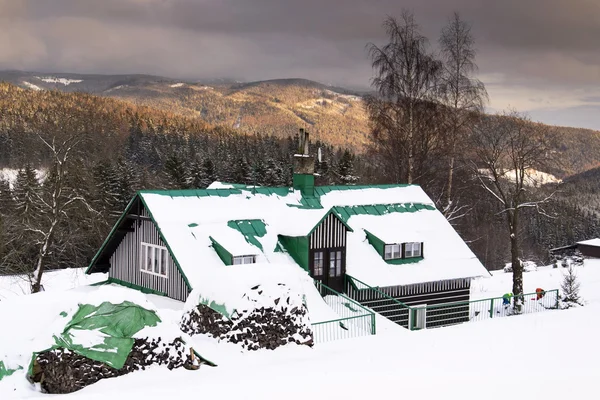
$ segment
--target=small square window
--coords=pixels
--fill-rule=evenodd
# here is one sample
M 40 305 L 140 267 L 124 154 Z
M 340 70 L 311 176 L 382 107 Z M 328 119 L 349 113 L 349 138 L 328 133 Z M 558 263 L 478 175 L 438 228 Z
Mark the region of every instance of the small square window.
M 248 256 L 239 256 L 233 257 L 233 265 L 252 264 L 256 262 L 256 256 L 252 255 Z
M 397 259 L 401 258 L 401 246 L 398 244 L 392 244 L 390 245 L 385 245 L 385 249 L 384 258 L 386 260 Z
M 412 242 L 410 243 L 405 243 L 405 247 L 404 256 L 406 258 L 410 258 L 421 257 L 422 252 L 421 249 L 421 243 L 417 242 Z

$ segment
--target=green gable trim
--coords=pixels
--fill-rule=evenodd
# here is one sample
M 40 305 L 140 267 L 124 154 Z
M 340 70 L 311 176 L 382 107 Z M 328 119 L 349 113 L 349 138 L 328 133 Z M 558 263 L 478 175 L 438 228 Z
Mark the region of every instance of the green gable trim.
M 114 278 L 109 278 L 107 282 L 107 283 L 111 284 L 112 283 L 127 287 L 133 289 L 140 291 L 143 293 L 148 294 L 152 294 L 162 296 L 167 296 L 167 294 L 162 292 L 151 289 L 124 281 Z
M 210 241 L 211 240 L 213 248 L 214 248 L 217 254 L 226 266 L 227 265 L 232 265 L 233 261 L 233 255 L 228 251 L 221 245 L 211 236 L 209 236 Z
M 377 237 L 371 233 L 369 231 L 365 230 L 368 242 L 371 244 L 382 258 L 384 257 L 385 243 Z
M 101 246 L 92 259 L 85 272 L 85 274 L 91 274 L 91 270 L 106 247 L 119 227 L 126 216 L 129 212 L 133 205 L 137 196 L 136 194 L 130 201 L 126 207 L 125 210 L 119 218 L 111 230 Z
M 331 214 L 332 214 L 338 218 L 346 228 L 349 232 L 353 232 L 353 230 L 341 217 L 334 209 L 335 208 L 331 208 L 318 222 L 311 230 L 312 231 L 308 232 L 307 236 L 310 236 L 325 219 Z
M 227 226 L 238 231 L 242 234 L 247 242 L 257 247 L 263 252 L 263 246 L 257 238 L 265 236 L 267 232 L 266 228 L 266 224 L 261 220 L 256 219 L 254 220 L 232 220 L 227 222 Z
M 309 271 L 309 244 L 308 237 L 303 236 L 299 237 L 292 237 L 280 235 L 278 237 L 281 244 L 287 251 L 297 264 L 302 268 L 307 271 Z

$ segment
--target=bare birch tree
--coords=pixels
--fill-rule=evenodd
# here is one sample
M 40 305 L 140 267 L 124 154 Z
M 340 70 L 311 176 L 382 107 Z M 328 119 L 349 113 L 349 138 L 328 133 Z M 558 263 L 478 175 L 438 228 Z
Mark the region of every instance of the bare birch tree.
M 506 219 L 506 224 L 510 239 L 511 259 L 513 274 L 513 291 L 517 312 L 522 304 L 523 284 L 523 267 L 520 257 L 520 214 L 526 208 L 534 208 L 539 212 L 545 214 L 543 206 L 553 194 L 540 199 L 532 193 L 531 174 L 534 169 L 539 170 L 549 166 L 551 147 L 549 127 L 539 124 L 534 124 L 525 117 L 513 111 L 499 115 L 484 117 L 476 124 L 470 137 L 476 161 L 474 166 L 481 185 L 499 204 Z
M 371 44 L 367 45 L 375 74 L 372 83 L 378 95 L 366 98 L 366 106 L 372 125 L 372 133 L 375 149 L 382 157 L 395 182 L 413 183 L 415 176 L 415 154 L 418 142 L 417 137 L 421 132 L 421 128 L 427 120 L 429 114 L 424 110 L 429 106 L 429 102 L 435 99 L 437 78 L 442 64 L 434 58 L 428 47 L 428 40 L 421 33 L 412 13 L 403 9 L 399 22 L 390 16 L 383 23 L 390 42 L 382 47 Z
M 444 213 L 452 212 L 453 181 L 457 151 L 474 122 L 476 117 L 481 113 L 488 98 L 487 92 L 483 83 L 473 77 L 477 73 L 475 42 L 469 24 L 460 18 L 459 13 L 454 13 L 447 25 L 443 28 L 439 42 L 443 67 L 440 80 L 440 87 L 441 99 L 447 108 L 446 131 L 448 162 L 448 174 L 445 195 Z
M 52 164 L 48 170 L 43 185 L 43 189 L 35 198 L 36 206 L 39 210 L 39 215 L 25 224 L 25 231 L 33 233 L 36 237 L 35 244 L 38 248 L 30 278 L 32 294 L 38 292 L 42 289 L 42 278 L 48 259 L 55 247 L 57 232 L 62 222 L 74 217 L 72 213 L 76 206 L 83 204 L 87 209 L 92 210 L 85 197 L 81 195 L 78 188 L 69 184 L 69 177 L 77 172 L 71 168 L 74 160 L 81 157 L 81 151 L 90 138 L 90 133 L 86 127 L 72 118 L 68 108 L 52 107 L 41 112 L 36 120 L 37 126 L 33 127 L 34 133 L 47 149 L 52 160 Z

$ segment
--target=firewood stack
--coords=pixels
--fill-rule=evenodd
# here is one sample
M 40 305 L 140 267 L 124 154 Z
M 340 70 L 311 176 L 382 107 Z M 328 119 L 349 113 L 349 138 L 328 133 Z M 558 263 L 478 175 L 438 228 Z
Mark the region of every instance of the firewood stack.
M 249 350 L 268 349 L 272 350 L 289 343 L 312 346 L 313 342 L 312 332 L 308 320 L 308 311 L 303 303 L 284 291 L 284 295 L 274 299 L 269 307 L 264 306 L 236 312 L 234 317 L 230 320 L 204 305 L 200 305 L 184 316 L 181 325 L 181 330 L 191 335 L 200 334 L 208 334 L 218 339 L 240 344 L 244 348 Z M 261 303 L 260 297 L 263 293 L 260 286 L 256 286 L 246 296 L 250 305 Z
M 99 361 L 93 360 L 63 348 L 54 349 L 38 353 L 34 361 L 33 376 L 29 377 L 31 382 L 40 382 L 42 391 L 46 393 L 57 394 L 62 394 L 74 392 L 105 378 L 121 376 L 138 370 L 142 370 L 151 365 L 164 365 L 170 370 L 176 368 L 185 367 L 189 369 L 196 369 L 195 363 L 181 340 L 177 339 L 170 343 L 162 342 L 160 338 L 156 339 L 136 339 L 133 347 L 122 369 L 115 369 Z

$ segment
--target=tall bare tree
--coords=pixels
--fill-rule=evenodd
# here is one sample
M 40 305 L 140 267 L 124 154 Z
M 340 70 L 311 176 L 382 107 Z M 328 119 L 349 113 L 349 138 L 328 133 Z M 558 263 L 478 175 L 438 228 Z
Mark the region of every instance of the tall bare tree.
M 375 150 L 385 162 L 388 172 L 396 182 L 412 183 L 415 178 L 415 153 L 419 142 L 418 137 L 430 114 L 426 111 L 431 100 L 435 100 L 437 79 L 441 68 L 441 63 L 437 61 L 429 50 L 428 40 L 421 33 L 412 13 L 404 9 L 399 21 L 389 16 L 383 24 L 390 42 L 382 47 L 371 44 L 367 45 L 375 74 L 372 83 L 377 92 L 377 96 L 367 97 L 366 105 L 372 125 L 372 133 Z
M 446 134 L 448 158 L 448 174 L 445 195 L 445 213 L 451 212 L 453 189 L 453 181 L 457 151 L 475 120 L 482 110 L 488 97 L 484 84 L 473 76 L 477 73 L 475 42 L 471 31 L 471 27 L 468 23 L 461 19 L 458 13 L 454 13 L 447 25 L 443 28 L 439 42 L 443 68 L 440 80 L 440 94 L 447 111 L 447 130 Z
M 45 148 L 51 158 L 52 163 L 47 172 L 41 192 L 35 194 L 34 202 L 38 211 L 36 216 L 24 222 L 23 230 L 34 235 L 34 243 L 37 248 L 37 252 L 30 277 L 32 294 L 38 292 L 42 289 L 42 277 L 47 265 L 47 261 L 54 251 L 61 251 L 57 244 L 56 235 L 62 224 L 68 223 L 69 218 L 74 218 L 73 212 L 78 206 L 82 205 L 89 210 L 93 210 L 81 193 L 81 189 L 72 184 L 72 179 L 77 173 L 74 161 L 83 159 L 83 151 L 91 138 L 91 133 L 88 128 L 73 116 L 74 111 L 68 106 L 52 105 L 37 114 L 29 133 L 36 135 Z
M 533 123 L 526 117 L 513 111 L 499 115 L 482 117 L 475 126 L 470 136 L 475 158 L 474 166 L 481 185 L 498 203 L 505 218 L 510 239 L 511 259 L 513 274 L 513 293 L 515 297 L 515 305 L 518 311 L 522 305 L 523 283 L 523 267 L 520 257 L 520 214 L 526 208 L 532 208 L 545 215 L 543 206 L 553 194 L 540 198 L 532 190 L 532 171 L 546 169 L 551 161 L 551 133 L 547 126 Z

